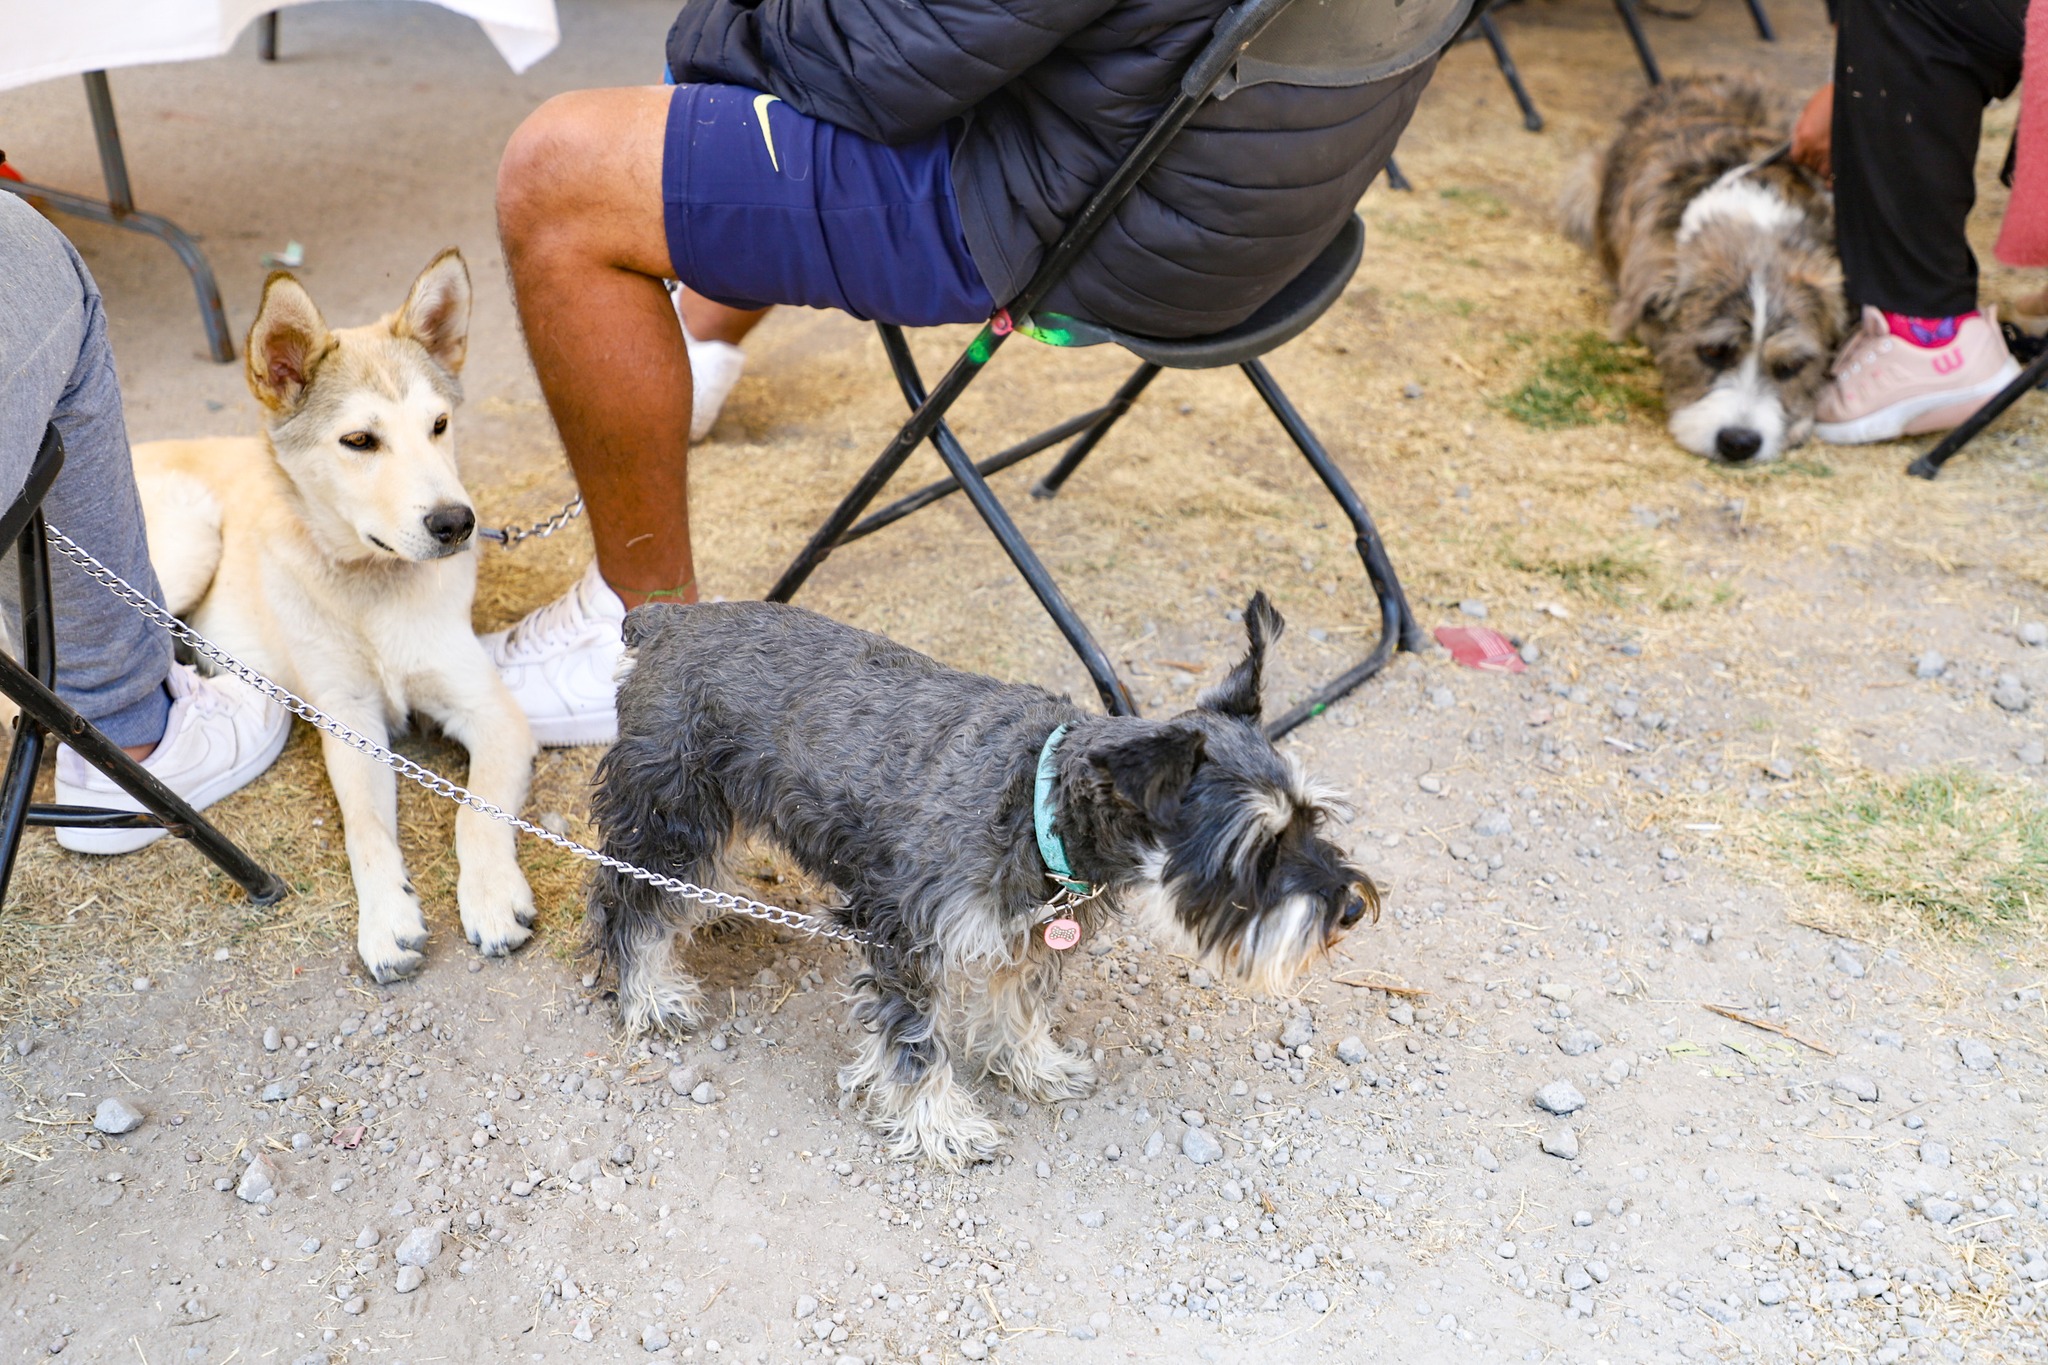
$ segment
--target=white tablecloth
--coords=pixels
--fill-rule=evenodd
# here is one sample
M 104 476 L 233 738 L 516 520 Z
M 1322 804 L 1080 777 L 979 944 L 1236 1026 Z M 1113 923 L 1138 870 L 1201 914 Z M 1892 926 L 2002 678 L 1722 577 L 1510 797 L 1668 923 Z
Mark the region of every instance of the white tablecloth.
M 0 0 L 0 90 L 98 69 L 212 57 L 225 53 L 249 22 L 266 12 L 317 0 Z M 475 18 L 512 70 L 521 73 L 558 45 L 559 33 L 554 0 L 433 0 L 442 7 Z

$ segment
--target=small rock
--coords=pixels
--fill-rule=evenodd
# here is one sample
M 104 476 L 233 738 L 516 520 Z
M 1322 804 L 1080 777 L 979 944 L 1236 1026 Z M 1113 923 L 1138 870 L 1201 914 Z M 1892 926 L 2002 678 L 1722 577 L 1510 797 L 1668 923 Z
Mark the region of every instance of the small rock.
M 299 1249 L 301 1254 L 309 1256 L 317 1254 L 323 1245 L 321 1239 L 317 1237 L 309 1237 L 303 1241 Z
M 355 1247 L 360 1250 L 365 1250 L 373 1248 L 381 1242 L 381 1235 L 375 1228 L 365 1227 L 360 1232 L 354 1243 Z
M 1539 1108 L 1559 1116 L 1569 1115 L 1584 1107 L 1586 1101 L 1584 1096 L 1570 1081 L 1560 1079 L 1548 1083 L 1535 1092 L 1534 1102 Z
M 248 1164 L 235 1188 L 236 1196 L 247 1203 L 267 1203 L 274 1199 L 277 1186 L 277 1172 L 267 1156 L 259 1155 Z
M 2039 741 L 2029 741 L 2016 747 L 2014 751 L 2015 758 L 2025 766 L 2042 766 L 2048 763 L 2048 748 Z
M 1337 1045 L 1336 1054 L 1341 1063 L 1347 1065 L 1358 1065 L 1364 1063 L 1369 1055 L 1367 1047 L 1357 1035 L 1351 1035 L 1341 1040 Z
M 2020 643 L 2026 646 L 2038 648 L 2048 644 L 2048 626 L 2040 622 L 2027 622 L 2020 626 L 2017 633 Z
M 1219 1189 L 1219 1195 L 1227 1202 L 1235 1203 L 1242 1202 L 1244 1195 L 1243 1187 L 1236 1180 L 1226 1180 Z
M 1976 1071 L 1991 1071 L 1997 1067 L 1995 1051 L 1987 1044 L 1975 1038 L 1964 1038 L 1957 1041 L 1956 1048 L 1959 1058 L 1967 1068 Z
M 960 1349 L 961 1356 L 969 1360 L 980 1361 L 988 1359 L 988 1349 L 986 1343 L 978 1336 L 971 1336 L 961 1342 Z
M 1570 984 L 1552 981 L 1540 983 L 1536 988 L 1536 994 L 1553 1001 L 1561 1003 L 1568 1001 L 1573 997 L 1574 989 Z
M 268 1052 L 275 1052 L 279 1050 L 282 1044 L 282 1037 L 280 1029 L 273 1025 L 265 1029 L 261 1040 L 264 1050 Z
M 1080 1226 L 1091 1230 L 1100 1229 L 1104 1224 L 1106 1216 L 1104 1210 L 1098 1209 L 1081 1210 L 1076 1215 L 1076 1219 Z
M 145 1121 L 145 1114 L 135 1105 L 120 1097 L 110 1097 L 101 1101 L 96 1109 L 92 1126 L 101 1133 L 118 1136 L 131 1132 Z
M 1948 1168 L 1952 1160 L 1950 1152 L 1946 1145 L 1932 1139 L 1924 1139 L 1919 1143 L 1918 1151 L 1921 1162 L 1926 1165 L 1938 1168 Z
M 555 811 L 541 813 L 536 822 L 549 832 L 560 837 L 567 837 L 569 833 L 569 822 L 563 813 Z
M 714 1085 L 710 1081 L 706 1080 L 698 1083 L 689 1094 L 693 1103 L 702 1106 L 707 1106 L 713 1103 L 717 1097 Z
M 1511 818 L 1505 810 L 1490 810 L 1480 814 L 1472 823 L 1472 831 L 1481 837 L 1503 837 L 1514 832 Z
M 287 1101 L 295 1097 L 298 1090 L 298 1082 L 294 1077 L 268 1083 L 261 1092 L 260 1098 L 263 1102 L 272 1103 Z
M 1779 1305 L 1785 1301 L 1787 1294 L 1785 1287 L 1779 1280 L 1769 1280 L 1758 1286 L 1756 1297 L 1760 1304 L 1767 1307 Z
M 658 1324 L 650 1324 L 643 1327 L 641 1334 L 641 1343 L 645 1351 L 652 1353 L 664 1350 L 671 1344 L 668 1332 Z
M 1922 1200 L 1920 1207 L 1922 1214 L 1930 1221 L 1943 1226 L 1954 1223 L 1962 1216 L 1964 1209 L 1960 1203 L 1940 1197 Z
M 1155 1159 L 1163 1153 L 1165 1141 L 1162 1131 L 1155 1129 L 1148 1138 L 1143 1149 L 1143 1157 L 1147 1160 Z
M 2031 703 L 2026 687 L 2017 674 L 2008 673 L 2000 675 L 1991 693 L 1991 701 L 2001 709 L 2015 713 L 2026 711 Z
M 1289 1018 L 1280 1032 L 1279 1040 L 1282 1047 L 1293 1049 L 1311 1041 L 1314 1035 L 1313 1023 L 1307 1015 L 1296 1015 Z
M 1184 1132 L 1181 1142 L 1181 1148 L 1184 1155 L 1199 1165 L 1211 1164 L 1223 1156 L 1222 1144 L 1204 1128 L 1189 1128 Z
M 1487 1146 L 1483 1144 L 1477 1144 L 1474 1148 L 1474 1159 L 1477 1165 L 1484 1171 L 1495 1174 L 1501 1170 L 1501 1164 L 1496 1154 Z
M 703 1080 L 697 1067 L 679 1067 L 670 1071 L 667 1076 L 667 1082 L 676 1095 L 689 1096 Z
M 594 1340 L 594 1333 L 589 1315 L 585 1314 L 579 1317 L 573 1327 L 571 1333 L 572 1338 L 580 1342 L 588 1343 Z
M 1484 620 L 1488 618 L 1488 609 L 1482 601 L 1474 600 L 1464 600 L 1459 603 L 1459 609 L 1461 613 L 1472 618 Z
M 1568 1125 L 1557 1125 L 1545 1133 L 1541 1141 L 1541 1149 L 1547 1154 L 1568 1161 L 1577 1161 L 1580 1150 L 1579 1141 L 1573 1128 Z
M 1874 1103 L 1879 1099 L 1879 1087 L 1873 1078 L 1859 1074 L 1846 1074 L 1836 1078 L 1833 1082 L 1835 1088 L 1849 1095 L 1859 1102 Z
M 1860 957 L 1845 946 L 1835 945 L 1832 954 L 1833 965 L 1840 971 L 1853 979 L 1863 979 L 1867 973 L 1866 967 Z
M 1561 1052 L 1568 1056 L 1579 1057 L 1597 1050 L 1602 1046 L 1602 1040 L 1592 1029 L 1576 1028 L 1563 1031 L 1557 1036 L 1556 1045 Z
M 1940 652 L 1931 649 L 1922 653 L 1916 661 L 1914 671 L 1917 678 L 1924 680 L 1929 680 L 1940 677 L 1948 668 L 1948 661 Z
M 1512 1241 L 1503 1241 L 1496 1247 L 1496 1253 L 1502 1260 L 1513 1260 L 1517 1254 L 1517 1245 Z
M 1424 387 L 1419 383 L 1413 381 L 1404 384 L 1402 392 L 1404 399 L 1413 400 L 1420 400 L 1424 395 Z
M 794 1318 L 800 1321 L 810 1318 L 815 1315 L 819 1307 L 819 1301 L 813 1296 L 807 1294 L 799 1296 L 795 1302 L 794 1311 Z
M 396 1293 L 408 1294 L 419 1288 L 425 1277 L 424 1272 L 417 1264 L 402 1264 L 398 1271 L 395 1284 Z
M 1425 774 L 1417 778 L 1417 785 L 1424 792 L 1432 795 L 1439 794 L 1443 791 L 1443 784 L 1440 778 L 1432 774 Z
M 1790 781 L 1797 777 L 1796 765 L 1787 757 L 1779 756 L 1770 759 L 1762 766 L 1766 776 L 1778 781 Z
M 349 1315 L 361 1315 L 366 1309 L 366 1299 L 360 1295 L 355 1295 L 346 1300 L 342 1305 L 342 1311 Z
M 1414 1023 L 1414 1011 L 1412 1003 L 1404 998 L 1396 997 L 1391 999 L 1386 1009 L 1386 1017 L 1393 1023 L 1401 1027 L 1412 1027 Z
M 442 1233 L 438 1226 L 415 1227 L 402 1241 L 394 1254 L 397 1262 L 402 1265 L 411 1265 L 424 1268 L 437 1258 L 442 1248 Z

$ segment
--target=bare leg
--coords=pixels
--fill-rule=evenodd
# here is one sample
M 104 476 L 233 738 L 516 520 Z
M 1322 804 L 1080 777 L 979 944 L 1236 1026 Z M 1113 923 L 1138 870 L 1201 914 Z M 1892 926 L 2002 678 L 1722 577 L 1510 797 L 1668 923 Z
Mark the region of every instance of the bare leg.
M 702 341 L 717 341 L 738 345 L 768 313 L 770 309 L 741 310 L 706 298 L 685 287 L 682 292 L 682 317 L 691 335 Z
M 660 178 L 670 92 L 662 87 L 571 92 L 548 100 L 521 125 L 506 148 L 498 183 L 499 226 L 529 352 L 587 508 L 600 572 L 629 609 L 651 598 L 692 602 L 696 596 L 688 526 L 687 451 L 692 389 L 687 352 L 662 280 L 670 275 Z

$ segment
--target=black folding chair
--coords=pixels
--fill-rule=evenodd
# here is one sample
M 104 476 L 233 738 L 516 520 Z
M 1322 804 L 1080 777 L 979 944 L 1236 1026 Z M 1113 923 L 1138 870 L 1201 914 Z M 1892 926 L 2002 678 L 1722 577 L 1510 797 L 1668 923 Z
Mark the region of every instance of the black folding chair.
M 62 465 L 65 451 L 55 426 L 48 428 L 21 495 L 0 515 L 0 546 L 16 545 L 21 590 L 22 624 L 19 661 L 0 650 L 0 691 L 20 708 L 8 764 L 0 784 L 0 905 L 4 905 L 22 835 L 26 827 L 123 828 L 160 827 L 193 843 L 258 904 L 274 903 L 287 892 L 284 885 L 54 693 L 56 642 L 42 504 Z M 148 809 L 143 813 L 88 807 L 33 803 L 32 796 L 47 736 L 54 734 Z
M 882 342 L 912 415 L 771 589 L 768 600 L 788 601 L 832 551 L 962 490 L 1079 657 L 1112 714 L 1135 715 L 1139 710 L 1103 649 L 1080 620 L 987 482 L 988 476 L 1071 437 L 1072 444 L 1032 492 L 1053 497 L 1161 369 L 1240 368 L 1347 516 L 1382 618 L 1378 642 L 1362 661 L 1318 689 L 1266 727 L 1276 737 L 1316 715 L 1380 670 L 1397 648 L 1420 650 L 1425 642 L 1369 513 L 1339 468 L 1260 360 L 1308 328 L 1341 294 L 1361 259 L 1364 227 L 1354 215 L 1310 265 L 1249 319 L 1215 336 L 1168 340 L 1145 337 L 1037 310 L 1196 111 L 1213 93 L 1268 79 L 1327 86 L 1362 84 L 1411 69 L 1441 49 L 1458 30 L 1472 0 L 1410 0 L 1401 8 L 1334 0 L 1247 0 L 1221 17 L 1213 37 L 1185 74 L 1173 99 L 1058 240 L 1024 290 L 998 311 L 934 388 L 927 391 L 899 327 L 879 324 Z M 1010 336 L 1019 331 L 1057 347 L 1115 343 L 1142 362 L 1106 403 L 976 463 L 945 422 L 944 415 Z M 916 448 L 929 439 L 950 474 L 864 518 L 862 514 Z
M 1962 423 L 1950 431 L 1933 447 L 1910 463 L 1905 471 L 1910 475 L 1927 480 L 1936 478 L 1945 464 L 1997 418 L 2031 390 L 2048 385 L 2048 348 L 2043 348 L 2013 380 Z

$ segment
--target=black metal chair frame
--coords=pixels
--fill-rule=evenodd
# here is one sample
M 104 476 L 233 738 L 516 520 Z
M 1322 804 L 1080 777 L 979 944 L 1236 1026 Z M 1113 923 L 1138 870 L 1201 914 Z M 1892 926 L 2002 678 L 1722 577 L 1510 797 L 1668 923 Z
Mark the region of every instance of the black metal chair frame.
M 1981 432 L 2028 392 L 2048 382 L 2048 349 L 2024 366 L 2019 375 L 1962 423 L 1950 431 L 1933 447 L 1910 463 L 1905 471 L 1910 475 L 1927 480 L 1936 478 L 1945 464 Z
M 170 247 L 190 275 L 212 357 L 222 364 L 234 360 L 235 353 L 216 280 L 209 263 L 194 239 L 173 221 L 136 208 L 106 71 L 88 71 L 83 75 L 107 197 L 104 201 L 48 186 L 0 177 L 0 188 L 73 216 L 156 237 Z
M 15 545 L 21 585 L 22 625 L 19 659 L 0 651 L 0 691 L 19 707 L 8 764 L 0 783 L 0 905 L 4 905 L 22 835 L 28 827 L 119 828 L 160 827 L 192 843 L 260 905 L 276 902 L 288 888 L 55 694 L 57 648 L 42 504 L 64 461 L 62 440 L 54 426 L 47 431 L 20 497 L 0 515 L 0 546 Z M 102 808 L 35 803 L 32 798 L 41 760 L 50 735 L 60 739 L 147 808 L 141 813 Z
M 987 476 L 1071 438 L 1062 457 L 1033 490 L 1035 497 L 1052 497 L 1162 369 L 1238 365 L 1348 518 L 1381 614 L 1381 633 L 1370 654 L 1266 726 L 1275 738 L 1321 712 L 1383 668 L 1396 650 L 1427 647 L 1371 516 L 1339 468 L 1259 358 L 1303 331 L 1343 292 L 1362 254 L 1363 225 L 1354 217 L 1320 258 L 1252 319 L 1217 336 L 1179 342 L 1136 337 L 1053 317 L 1032 319 L 1039 307 L 1252 41 L 1285 9 L 1290 0 L 1247 0 L 1221 18 L 1212 40 L 1189 68 L 1172 100 L 1058 240 L 1024 290 L 988 322 L 937 384 L 927 391 L 899 326 L 879 325 L 881 339 L 912 415 L 773 586 L 768 600 L 787 602 L 830 553 L 955 492 L 964 493 L 1082 662 L 1111 714 L 1137 715 L 1138 708 L 1105 651 L 1077 615 L 988 483 Z M 1106 403 L 976 463 L 949 428 L 944 415 L 1012 334 L 1068 326 L 1130 350 L 1142 362 Z M 861 518 L 913 451 L 930 440 L 949 476 Z

